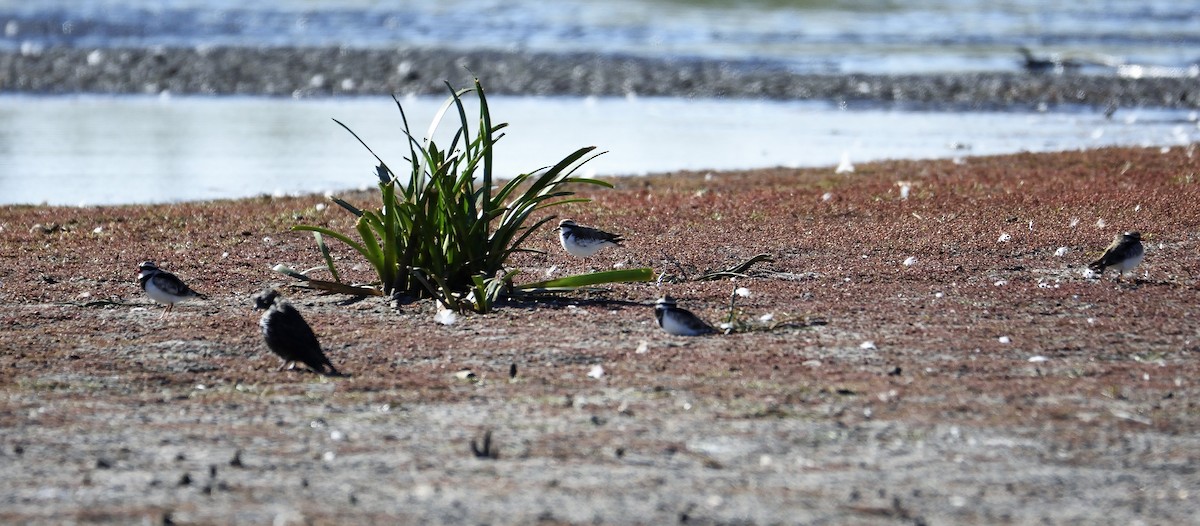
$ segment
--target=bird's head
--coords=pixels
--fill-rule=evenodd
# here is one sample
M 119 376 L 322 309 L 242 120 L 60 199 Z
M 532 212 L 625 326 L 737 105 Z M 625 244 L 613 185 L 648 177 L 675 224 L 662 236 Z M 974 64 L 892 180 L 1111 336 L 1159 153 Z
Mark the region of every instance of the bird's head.
M 676 300 L 672 297 L 668 296 L 663 297 L 658 299 L 655 304 L 656 309 L 674 308 L 677 304 Z
M 1141 241 L 1141 236 L 1140 232 L 1136 231 L 1127 231 L 1129 232 L 1124 232 L 1123 236 L 1125 240 L 1132 241 Z
M 558 226 L 556 230 L 570 229 L 577 226 L 573 220 L 569 219 L 565 219 L 560 221 Z
M 253 296 L 255 304 L 255 310 L 262 310 L 269 309 L 275 302 L 279 295 L 278 291 L 272 288 L 268 288 Z
M 155 275 L 159 270 L 153 261 L 145 261 L 138 265 L 139 272 L 137 278 L 139 283 L 143 283 L 151 277 Z

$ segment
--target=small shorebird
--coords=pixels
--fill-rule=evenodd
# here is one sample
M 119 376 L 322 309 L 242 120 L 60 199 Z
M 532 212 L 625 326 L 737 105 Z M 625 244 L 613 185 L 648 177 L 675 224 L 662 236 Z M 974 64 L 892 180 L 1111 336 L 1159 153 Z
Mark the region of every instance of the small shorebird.
M 318 374 L 340 376 L 340 374 L 322 351 L 320 345 L 314 332 L 298 311 L 285 299 L 279 297 L 279 291 L 269 288 L 254 296 L 256 310 L 262 309 L 266 310 L 260 320 L 261 329 L 269 349 L 284 360 L 279 370 L 294 368 L 297 361 L 302 362 Z
M 155 301 L 166 305 L 165 311 L 160 315 L 160 319 L 166 316 L 172 309 L 175 303 L 194 297 L 206 299 L 206 296 L 191 289 L 181 280 L 171 273 L 159 269 L 153 261 L 145 261 L 138 266 L 139 271 L 138 280 L 140 287 Z
M 675 299 L 668 296 L 664 296 L 656 301 L 655 308 L 655 315 L 658 325 L 669 334 L 680 336 L 694 336 L 708 334 L 715 332 L 714 328 L 691 312 L 685 309 L 678 307 Z
M 1025 70 L 1032 73 L 1056 72 L 1060 73 L 1068 69 L 1077 69 L 1082 65 L 1078 62 L 1071 59 L 1066 59 L 1056 56 L 1052 56 L 1049 58 L 1042 58 L 1034 55 L 1028 48 L 1021 46 L 1016 49 L 1022 56 L 1022 65 Z
M 1139 232 L 1133 231 L 1117 235 L 1101 257 L 1095 261 L 1091 262 L 1088 266 L 1102 276 L 1105 269 L 1109 267 L 1115 268 L 1118 272 L 1117 280 L 1120 280 L 1125 272 L 1133 270 L 1142 260 L 1144 256 L 1144 250 Z
M 577 225 L 573 220 L 564 219 L 559 224 L 560 241 L 563 247 L 569 254 L 581 258 L 591 256 L 607 245 L 620 246 L 624 240 L 621 235 L 612 234 L 598 229 Z

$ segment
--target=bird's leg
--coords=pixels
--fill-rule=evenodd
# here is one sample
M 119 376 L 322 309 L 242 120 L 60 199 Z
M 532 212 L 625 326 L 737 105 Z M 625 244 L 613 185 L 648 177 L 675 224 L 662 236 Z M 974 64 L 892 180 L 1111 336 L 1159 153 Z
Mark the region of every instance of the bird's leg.
M 279 371 L 283 371 L 288 365 L 294 363 L 290 361 L 285 359 L 281 364 L 281 366 L 276 370 Z

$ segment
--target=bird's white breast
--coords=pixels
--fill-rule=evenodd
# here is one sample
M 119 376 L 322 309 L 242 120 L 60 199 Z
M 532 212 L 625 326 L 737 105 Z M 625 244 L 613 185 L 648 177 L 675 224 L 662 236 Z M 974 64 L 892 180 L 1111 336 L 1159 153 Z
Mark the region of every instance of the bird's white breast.
M 587 257 L 593 255 L 606 245 L 612 242 L 596 239 L 583 239 L 578 236 L 567 235 L 565 231 L 560 236 L 560 241 L 564 249 L 570 254 L 577 257 Z
M 1144 251 L 1140 250 L 1122 261 L 1112 266 L 1122 273 L 1123 273 L 1131 270 L 1140 264 L 1144 256 Z
M 159 287 L 154 275 L 147 280 L 145 289 L 148 296 L 157 302 L 165 304 L 172 304 L 181 300 L 181 297 L 173 295 L 167 291 Z
M 692 336 L 701 334 L 704 332 L 702 328 L 698 328 L 689 324 L 685 314 L 670 310 L 667 310 L 663 313 L 661 325 L 666 332 L 673 335 L 686 336 Z

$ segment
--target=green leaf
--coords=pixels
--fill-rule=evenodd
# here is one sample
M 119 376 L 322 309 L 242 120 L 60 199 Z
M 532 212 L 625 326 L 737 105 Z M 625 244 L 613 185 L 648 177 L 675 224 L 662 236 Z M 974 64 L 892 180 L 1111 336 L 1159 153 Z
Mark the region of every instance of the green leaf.
M 321 232 L 314 231 L 313 234 L 327 267 L 333 277 L 335 282 L 341 282 L 340 277 L 337 271 L 329 249 L 327 245 Z
M 516 288 L 523 291 L 532 292 L 545 289 L 566 290 L 611 283 L 646 282 L 654 280 L 654 273 L 652 268 L 637 268 L 635 269 L 621 269 L 574 275 L 538 282 L 516 285 Z
M 360 218 L 355 224 L 355 228 L 363 240 L 362 246 L 365 248 L 366 255 L 373 264 L 378 264 L 382 262 L 382 254 L 378 241 L 373 232 L 370 228 L 369 223 L 365 218 Z
M 349 211 L 356 216 L 362 216 L 364 211 L 347 202 L 335 196 L 330 196 L 330 200 Z
M 333 119 L 337 124 L 347 131 L 377 160 L 382 168 L 390 172 L 391 170 L 387 168 L 386 164 L 356 133 L 343 123 L 337 119 Z
M 346 244 L 367 258 L 368 254 L 366 247 L 345 235 L 327 228 L 305 225 L 297 225 L 292 227 L 292 231 L 307 231 L 316 232 L 326 236 L 332 237 Z

